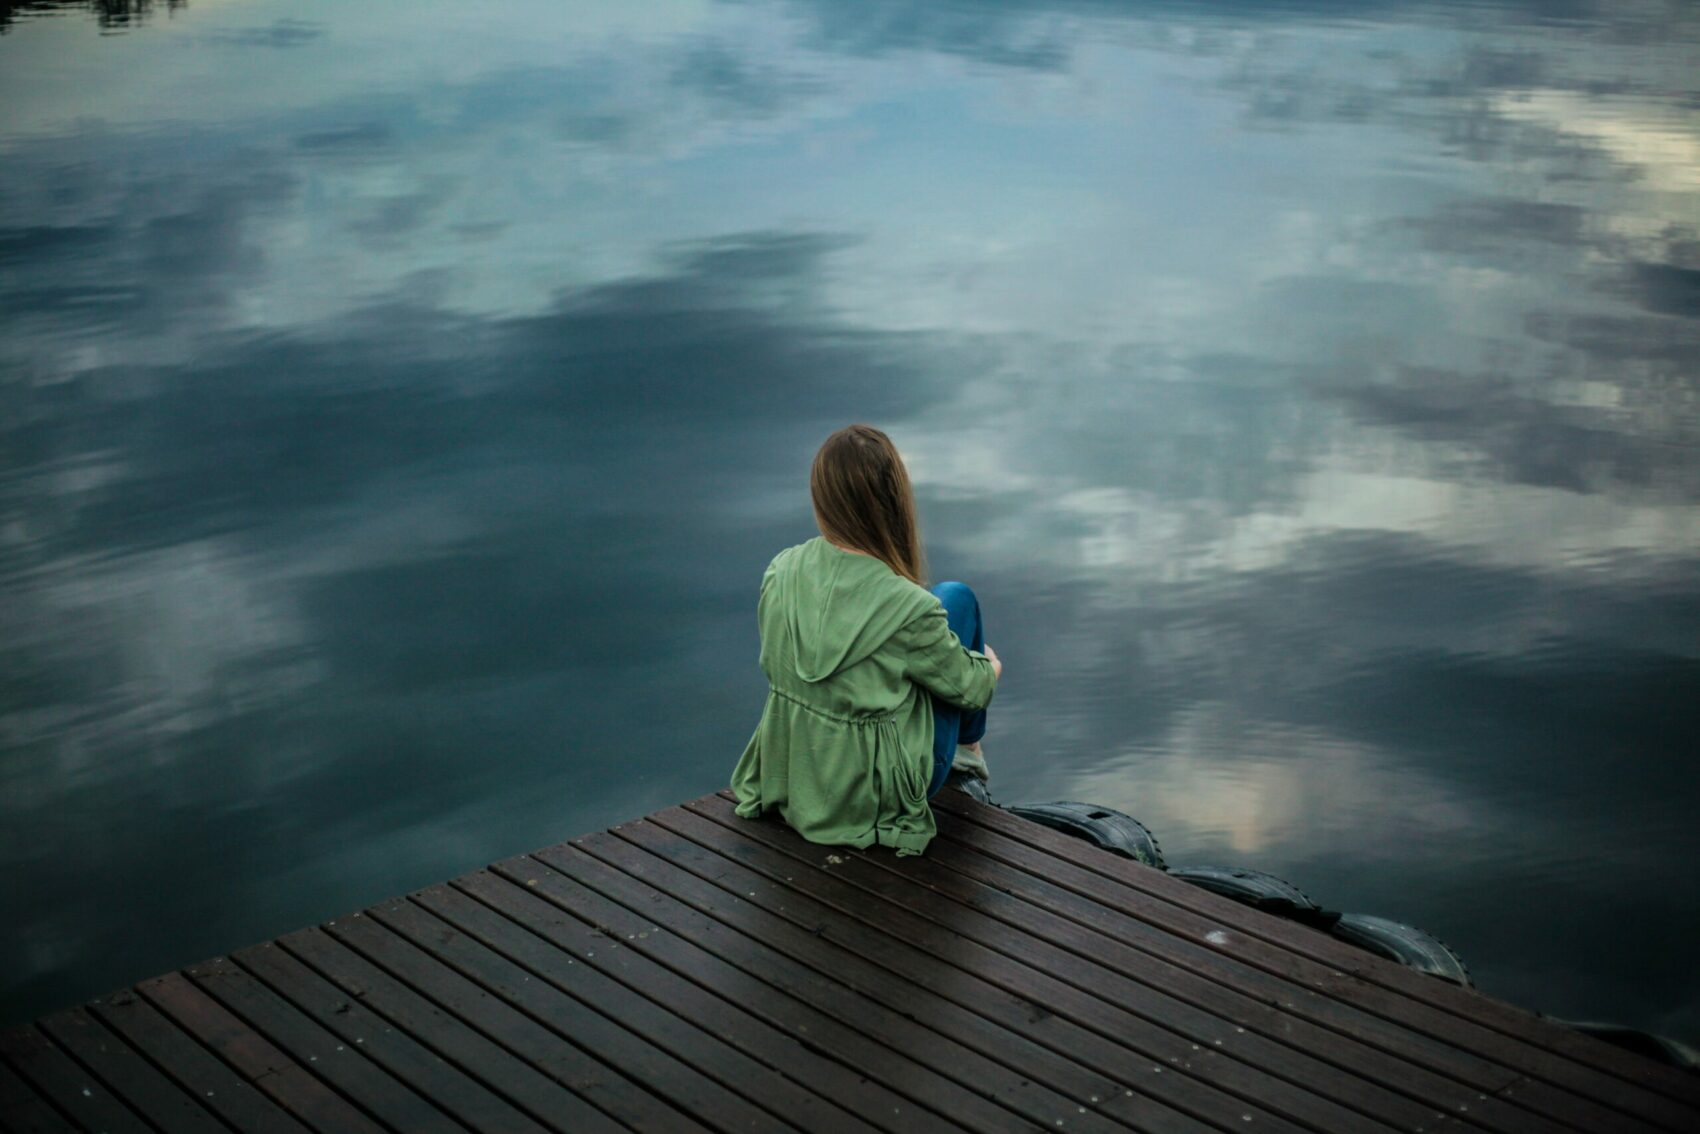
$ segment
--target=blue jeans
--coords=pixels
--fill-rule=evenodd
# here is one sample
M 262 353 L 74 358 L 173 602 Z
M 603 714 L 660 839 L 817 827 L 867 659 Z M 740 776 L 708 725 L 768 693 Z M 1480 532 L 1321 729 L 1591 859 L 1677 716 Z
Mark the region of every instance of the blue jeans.
M 941 789 L 952 766 L 957 745 L 975 743 L 986 733 L 986 711 L 982 709 L 969 713 L 936 697 L 932 697 L 935 728 L 933 752 L 934 766 L 928 793 L 930 797 Z M 951 581 L 938 583 L 930 589 L 939 598 L 947 616 L 948 625 L 965 647 L 983 652 L 985 644 L 979 603 L 972 589 L 964 583 Z

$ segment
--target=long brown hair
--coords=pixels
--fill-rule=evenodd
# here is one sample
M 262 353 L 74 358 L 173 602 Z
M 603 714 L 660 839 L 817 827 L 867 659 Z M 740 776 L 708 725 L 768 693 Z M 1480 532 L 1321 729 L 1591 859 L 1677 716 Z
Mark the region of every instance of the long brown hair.
M 924 582 L 925 566 L 912 487 L 904 464 L 895 446 L 884 432 L 865 424 L 853 424 L 831 434 L 819 449 L 811 468 L 810 487 L 817 524 L 827 541 L 877 557 L 898 574 L 918 584 Z

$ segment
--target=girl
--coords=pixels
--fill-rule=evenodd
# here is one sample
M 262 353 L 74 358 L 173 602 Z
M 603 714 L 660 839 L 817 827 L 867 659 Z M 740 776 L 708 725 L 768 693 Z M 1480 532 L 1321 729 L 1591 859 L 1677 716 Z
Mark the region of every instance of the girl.
M 821 536 L 778 553 L 764 573 L 758 608 L 760 664 L 771 686 L 760 721 L 731 778 L 739 815 L 750 819 L 775 809 L 804 837 L 816 843 L 893 846 L 899 855 L 922 853 L 936 832 L 928 799 L 942 787 L 953 765 L 985 775 L 979 742 L 985 731 L 985 710 L 1003 668 L 994 650 L 984 644 L 978 602 L 966 584 L 950 582 L 926 590 L 913 494 L 903 461 L 885 433 L 860 423 L 832 433 L 816 455 L 810 476 L 814 513 Z

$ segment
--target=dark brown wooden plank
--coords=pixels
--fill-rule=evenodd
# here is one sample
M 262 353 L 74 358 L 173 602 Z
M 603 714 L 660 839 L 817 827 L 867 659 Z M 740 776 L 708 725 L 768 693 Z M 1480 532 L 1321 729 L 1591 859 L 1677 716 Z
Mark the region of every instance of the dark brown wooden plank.
M 187 1092 L 202 1100 L 202 1104 L 236 1129 L 255 1134 L 304 1134 L 306 1128 L 269 1098 L 258 1091 L 136 993 L 126 991 L 91 1003 L 90 1010 L 138 1051 L 146 1055 Z
M 963 891 L 930 868 L 920 872 L 929 885 L 948 887 L 957 898 L 979 901 L 997 915 L 999 895 L 1018 898 L 1110 938 L 1128 948 L 1241 994 L 1241 1001 L 1223 1001 L 1205 986 L 1194 986 L 1224 1013 L 1248 1000 L 1259 1007 L 1258 1025 L 1286 1032 L 1289 1013 L 1360 1043 L 1342 1056 L 1359 1062 L 1363 1046 L 1427 1067 L 1465 1086 L 1494 1092 L 1521 1077 L 1517 1073 L 1323 993 L 1295 979 L 1252 966 L 1180 934 L 1168 932 L 1049 881 L 1042 873 L 1047 862 L 1041 852 L 1022 853 L 1023 869 L 986 854 L 974 845 L 974 835 L 961 842 L 951 818 L 943 817 L 940 833 L 925 856 L 936 867 L 943 867 L 981 884 L 977 890 Z M 1327 1053 L 1331 1041 L 1317 1036 L 1312 1050 Z M 1309 1039 L 1314 1033 L 1303 1030 L 1287 1033 Z
M 771 1063 L 749 1053 L 749 1039 L 766 1027 L 748 1014 L 717 1011 L 716 1005 L 728 1006 L 621 945 L 623 935 L 571 915 L 490 870 L 456 880 L 455 887 L 561 949 L 577 951 L 581 965 L 615 981 L 629 998 L 621 1013 L 622 1022 L 643 1032 L 651 1040 L 732 1089 L 760 1093 L 762 1104 L 810 1134 L 871 1134 L 876 1128 L 857 1115 L 854 1099 L 847 1106 L 815 1092 L 797 1074 L 797 1064 L 813 1061 L 812 1053 L 799 1052 L 794 1045 L 766 1049 Z M 605 949 L 581 949 L 589 929 L 613 946 Z
M 632 946 L 662 931 L 658 927 L 614 928 L 621 915 L 632 916 L 623 908 L 610 917 L 608 899 L 581 889 L 572 903 L 550 903 L 580 919 L 625 939 L 629 948 L 602 950 L 586 960 L 619 981 L 705 1027 L 780 1074 L 784 1074 L 851 1114 L 860 1114 L 868 1123 L 895 1134 L 906 1134 L 916 1127 L 913 1107 L 855 1067 L 802 1044 L 766 1019 L 667 968 Z M 522 857 L 491 865 L 491 873 L 536 892 L 539 868 L 534 860 Z M 558 920 L 537 916 L 527 921 L 534 932 L 559 941 Z M 481 901 L 495 905 L 494 894 L 480 894 Z
M 231 959 L 330 1032 L 340 1037 L 345 1045 L 354 1045 L 375 1063 L 469 1129 L 511 1131 L 515 1134 L 544 1134 L 544 1127 L 407 1033 L 391 1027 L 388 1021 L 367 1009 L 358 998 L 350 998 L 274 943 L 269 942 L 232 954 Z
M 1161 904 L 1187 911 L 1279 948 L 1243 958 L 1257 964 L 1282 952 L 1321 964 L 1340 984 L 1352 979 L 1399 994 L 1382 1004 L 1412 1026 L 1499 1063 L 1677 1132 L 1693 1128 L 1700 1089 L 1685 1075 L 1564 1028 L 1504 1002 L 1441 981 L 1355 949 L 1311 929 L 1253 910 L 1019 817 L 956 793 L 948 799 L 941 792 L 934 809 L 1041 851 L 1060 861 L 1048 869 L 1052 880 L 1137 916 Z M 1000 855 L 1000 843 L 987 840 L 987 854 Z M 1364 1006 L 1366 997 L 1341 995 Z M 1082 879 L 1070 866 L 1091 876 Z
M 680 939 L 717 960 L 729 974 L 719 983 L 740 1001 L 780 1018 L 792 1002 L 816 1010 L 808 1032 L 829 1051 L 844 1053 L 869 1075 L 911 1099 L 926 1100 L 964 1128 L 984 1132 L 1053 1129 L 1057 1110 L 1038 1123 L 998 1104 L 993 1096 L 1027 1091 L 1032 1087 L 952 1038 L 930 1031 L 877 999 L 865 997 L 783 952 L 776 941 L 727 931 L 727 927 L 661 890 L 586 853 L 582 845 L 599 839 L 595 836 L 536 853 L 540 895 L 554 896 L 554 872 L 598 893 L 666 933 L 630 943 L 636 949 Z M 1197 1131 L 1198 1123 L 1161 1128 Z M 1165 1117 L 1160 1113 L 1153 1115 L 1153 1129 Z M 1098 1093 L 1106 1096 L 1112 1084 L 1105 1082 Z M 907 1006 L 911 990 L 900 988 Z
M 1345 1003 L 1292 983 L 1171 934 L 1159 934 L 1149 926 L 944 837 L 928 850 L 932 865 L 916 868 L 948 894 L 999 916 L 1021 916 L 1016 899 L 1056 914 L 1066 922 L 1048 932 L 1051 939 L 1133 977 L 1158 958 L 1173 958 L 1177 968 L 1201 970 L 1202 983 L 1177 979 L 1176 987 L 1204 1007 L 1271 1036 L 1281 1036 L 1347 1070 L 1374 1077 L 1450 1112 L 1467 1105 L 1478 1120 L 1486 1123 L 1509 1100 L 1556 1121 L 1599 1133 L 1641 1129 L 1637 1121 L 1582 1097 L 1490 1063 Z M 1091 931 L 1085 937 L 1066 927 L 1069 922 Z M 1213 991 L 1218 981 L 1233 999 Z
M 178 972 L 141 982 L 135 989 L 156 1008 L 231 1066 L 239 1075 L 314 1130 L 377 1134 L 382 1128 L 318 1078 Z
M 949 837 L 975 838 L 974 846 L 993 856 L 1006 857 L 1010 846 L 1022 846 L 1051 860 L 1042 868 L 1053 881 L 1181 934 L 1200 939 L 1211 930 L 1231 927 L 1244 935 L 1239 944 L 1262 941 L 1277 948 L 1253 951 L 1243 958 L 1272 971 L 1297 972 L 1318 988 L 1532 1077 L 1537 1083 L 1512 1087 L 1500 1093 L 1513 1098 L 1545 1081 L 1674 1130 L 1688 1129 L 1696 1111 L 1645 1091 L 1638 1083 L 1579 1063 L 1558 1052 L 1579 1048 L 1668 1084 L 1678 1073 L 1553 1024 L 1513 1006 L 1427 976 L 1353 948 L 1310 929 L 1231 902 L 997 809 L 954 797 L 945 804 L 946 813 L 965 821 L 957 832 L 942 813 Z
M 702 1029 L 623 986 L 584 960 L 602 952 L 620 950 L 617 938 L 579 922 L 572 942 L 561 946 L 452 886 L 428 888 L 414 897 L 420 906 L 530 974 L 532 988 L 515 991 L 535 997 L 541 980 L 576 1001 L 575 1016 L 587 1009 L 616 1025 L 658 1055 L 655 1085 L 682 1108 L 728 1130 L 793 1130 L 808 1117 L 831 1122 L 838 1109 L 783 1079 L 764 1081 L 766 1069 Z M 538 913 L 548 916 L 553 909 L 542 903 Z
M 1244 906 L 1016 816 L 956 794 L 939 809 L 1005 838 L 975 844 L 994 857 L 1002 857 L 1008 842 L 1022 843 L 1052 857 L 1045 870 L 1051 881 L 1138 917 L 1162 903 L 1175 915 L 1191 915 L 1219 930 L 1229 927 L 1244 936 L 1233 955 L 1256 966 L 1288 972 L 1309 967 L 1309 982 L 1335 995 L 1524 1074 L 1673 1131 L 1691 1129 L 1697 1113 L 1671 1084 L 1680 1073 L 1555 1025 L 1518 1008 L 1371 955 L 1308 928 Z M 1651 1090 L 1648 1083 L 1662 1083 L 1672 1090 Z M 1317 980 L 1317 966 L 1327 978 Z
M 1399 1127 L 1433 1124 L 1439 1111 L 1502 1131 L 1553 1131 L 1566 1125 L 1601 1132 L 1634 1129 L 1623 1116 L 1571 1099 L 1589 1121 L 1580 1127 L 1563 1115 L 1542 1117 L 1397 1059 L 1383 1059 L 1379 1082 L 1359 1076 L 1381 1054 L 1293 1017 L 1290 1009 L 1280 1013 L 1126 947 L 1115 938 L 1104 936 L 922 859 L 900 860 L 880 854 L 833 855 L 844 861 L 823 875 L 818 864 L 837 849 L 807 843 L 781 823 L 738 820 L 727 801 L 717 799 L 659 813 L 653 819 L 776 878 L 798 872 L 797 888 L 815 894 L 846 881 L 859 890 L 840 893 L 835 905 L 849 911 L 866 905 L 865 894 L 893 902 L 914 913 L 948 925 L 1076 987 L 1182 1031 L 1193 1041 L 1228 1049 L 1251 1064 Z M 752 841 L 786 857 L 760 862 L 742 847 Z M 1515 1084 L 1521 1077 L 1506 1071 L 1489 1089 L 1496 1091 Z M 1332 1054 L 1333 1066 L 1317 1057 Z
M 1001 1101 L 1044 1126 L 1064 1116 L 1071 1127 L 1101 1121 L 1194 1124 L 1200 1120 L 1238 1122 L 1249 1112 L 1266 1130 L 1298 1129 L 1253 1100 L 1232 1097 L 1191 1071 L 1189 1065 L 1215 1057 L 1176 1039 L 1164 1057 L 1080 1045 L 1086 1037 L 1053 1011 L 1046 990 L 1026 987 L 1038 974 L 1022 973 L 1015 989 L 996 987 L 952 964 L 969 944 L 947 933 L 916 942 L 894 924 L 887 935 L 874 931 L 866 953 L 853 948 L 859 926 L 828 911 L 812 933 L 760 908 L 761 886 L 757 879 L 740 877 L 732 891 L 692 872 L 695 845 L 647 822 L 616 827 L 620 839 L 593 835 L 573 844 L 634 878 L 640 878 L 713 919 L 723 928 L 703 941 L 712 949 L 728 927 L 786 954 L 813 976 L 802 984 L 817 1000 L 832 989 L 851 1018 L 881 1004 L 889 1010 L 879 1032 L 916 1059 L 937 1058 L 934 1049 L 947 1041 L 959 1052 L 943 1061 L 940 1071 L 972 1070 L 964 1084 L 999 1093 Z M 1171 1120 L 1127 1091 L 1133 1090 L 1186 1117 Z M 729 873 L 739 868 L 722 860 L 710 869 Z M 932 1031 L 916 1033 L 909 1020 Z
M 17 1074 L 85 1130 L 112 1132 L 116 1134 L 146 1134 L 151 1128 L 97 1077 L 76 1061 L 34 1024 L 0 1033 L 0 1055 Z
M 338 940 L 426 996 L 562 1086 L 596 1106 L 604 1115 L 634 1128 L 704 1129 L 611 1065 L 561 1037 L 455 968 L 373 917 L 358 915 L 328 924 L 324 929 Z
M 550 1030 L 553 1044 L 569 1041 L 608 1060 L 653 1097 L 649 1115 L 634 1125 L 664 1128 L 669 1124 L 701 1126 L 719 1130 L 757 1129 L 762 1121 L 778 1123 L 696 1072 L 509 959 L 468 933 L 451 925 L 411 901 L 397 901 L 366 912 L 512 1006 L 520 1009 Z M 573 969 L 572 958 L 561 953 L 553 964 Z
M 385 1125 L 397 1131 L 442 1134 L 465 1129 L 427 1100 L 373 1063 L 354 1045 L 344 1043 L 241 968 L 221 957 L 184 969 L 189 979 L 262 1035 Z
M 973 1125 L 986 1109 L 1008 1121 L 1009 1116 L 978 1095 L 969 1092 L 799 998 L 786 994 L 659 924 L 651 915 L 666 915 L 665 896 L 650 891 L 634 911 L 527 855 L 496 864 L 494 868 L 560 908 L 584 915 L 628 941 L 621 954 L 639 954 L 667 967 L 684 979 L 734 1002 L 776 1030 L 802 1054 L 818 1054 L 823 1061 L 838 1061 L 864 1080 L 858 1087 L 864 1115 L 902 1134 L 922 1124 L 929 1130 L 981 1128 Z M 616 873 L 594 859 L 568 855 L 590 873 L 611 877 Z M 768 968 L 758 955 L 756 965 Z
M 60 1134 L 77 1131 L 81 1128 L 58 1111 L 39 1093 L 0 1060 L 0 1129 L 10 1134 Z
M 501 1021 L 491 1026 L 488 1013 L 472 1010 L 464 1017 L 434 1002 L 321 929 L 311 928 L 287 935 L 276 942 L 367 1007 L 385 1017 L 392 1026 L 419 1039 L 507 1097 L 541 1123 L 563 1134 L 613 1134 L 624 1127 L 539 1069 L 500 1045 L 497 1039 L 508 1031 Z M 412 951 L 417 963 L 398 962 L 397 966 L 454 1005 L 466 991 L 487 1004 L 490 998 L 480 990 L 453 987 L 466 982 L 395 937 L 395 948 L 378 950 L 391 958 Z M 340 919 L 342 924 L 361 923 L 383 936 L 394 937 L 370 918 Z M 607 1070 L 586 1057 L 584 1063 L 600 1075 Z M 583 1075 L 587 1066 L 568 1072 L 569 1078 Z
M 160 1129 L 187 1134 L 224 1134 L 226 1128 L 212 1113 L 133 1049 L 129 1044 L 82 1008 L 55 1013 L 38 1021 L 39 1025 L 70 1054 L 99 1077 L 134 1110 Z
M 1223 1026 L 1224 1036 L 1192 1037 L 1147 1013 L 1133 1014 L 1120 1005 L 1097 1000 L 1037 965 L 1037 944 L 1007 930 L 999 942 L 1027 955 L 1018 957 L 998 953 L 976 939 L 975 926 L 959 915 L 929 926 L 903 904 L 908 900 L 927 902 L 925 890 L 893 877 L 894 890 L 883 899 L 865 894 L 834 876 L 856 868 L 856 854 L 843 848 L 815 848 L 832 867 L 824 872 L 683 810 L 662 812 L 651 819 L 719 843 L 710 850 L 697 843 L 670 842 L 638 824 L 620 828 L 622 833 L 730 891 L 751 894 L 750 900 L 802 925 L 833 910 L 852 922 L 834 938 L 875 964 L 892 960 L 890 938 L 924 949 L 948 943 L 950 962 L 979 980 L 1044 1005 L 1049 1013 L 1045 1027 L 1058 1051 L 1095 1066 L 1125 1048 L 1125 1061 L 1170 1059 L 1171 1070 L 1190 1070 L 1196 1082 L 1239 1096 L 1218 1098 L 1215 1110 L 1200 1113 L 1216 1121 L 1235 1121 L 1252 1105 L 1317 1129 L 1394 1129 L 1380 1117 L 1346 1109 L 1288 1080 L 1276 1079 L 1245 1061 L 1242 1051 L 1248 1036 Z M 953 976 L 960 1006 L 984 1013 L 987 1001 Z M 995 1020 L 1002 1028 L 1024 1034 L 1034 1026 L 1029 1013 L 1016 1012 Z M 1439 1112 L 1407 1103 L 1414 1125 L 1437 1121 Z M 925 951 L 912 960 L 916 973 L 925 973 L 931 960 Z M 1164 1081 L 1168 1089 L 1180 1089 L 1190 1081 L 1179 1073 Z M 1231 1039 L 1232 1047 L 1212 1042 Z
M 1188 1046 L 1205 1045 L 1295 1085 L 1306 1087 L 1395 1127 L 1433 1124 L 1444 1116 L 1445 1108 L 1411 1099 L 1315 1059 L 1311 1053 L 1252 1032 L 1230 1019 L 1181 1003 L 1153 987 L 1127 991 L 1125 973 L 1100 971 L 1104 959 L 1088 951 L 1071 955 L 1057 947 L 1058 926 L 1030 919 L 1023 925 L 998 922 L 956 902 L 939 902 L 940 892 L 922 884 L 931 863 L 872 853 L 865 855 L 806 843 L 780 823 L 744 821 L 727 814 L 722 822 L 714 802 L 658 813 L 651 821 L 800 894 L 776 911 L 795 920 L 816 900 L 853 917 L 879 911 L 885 902 L 927 920 L 1084 992 L 1130 1009 L 1182 1037 Z M 1098 1034 L 1111 1041 L 1128 1033 L 1113 1027 Z M 1337 1123 L 1345 1117 L 1331 1110 L 1326 1117 Z M 1106 940 L 1102 944 L 1113 950 L 1118 943 Z M 1475 1091 L 1458 1101 L 1476 1100 Z M 907 939 L 914 930 L 900 930 Z M 1151 980 L 1150 972 L 1135 974 Z

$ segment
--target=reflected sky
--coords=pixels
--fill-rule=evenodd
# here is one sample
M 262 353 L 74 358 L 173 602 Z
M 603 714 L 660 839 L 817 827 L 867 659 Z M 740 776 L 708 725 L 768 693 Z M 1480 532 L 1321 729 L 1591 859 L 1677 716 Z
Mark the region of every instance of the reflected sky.
M 1699 1037 L 1694 742 L 1700 716 L 1700 15 L 1683 3 L 987 3 L 347 4 L 0 4 L 0 858 L 5 1018 L 15 1019 L 721 786 L 760 709 L 752 603 L 767 557 L 810 534 L 805 468 L 824 433 L 855 418 L 886 426 L 911 461 L 936 574 L 975 582 L 1008 673 L 987 741 L 1001 800 L 1080 798 L 1127 809 L 1156 830 L 1172 863 L 1248 865 L 1284 874 L 1326 904 L 1415 922 L 1457 946 L 1485 989 L 1533 1008 Z

